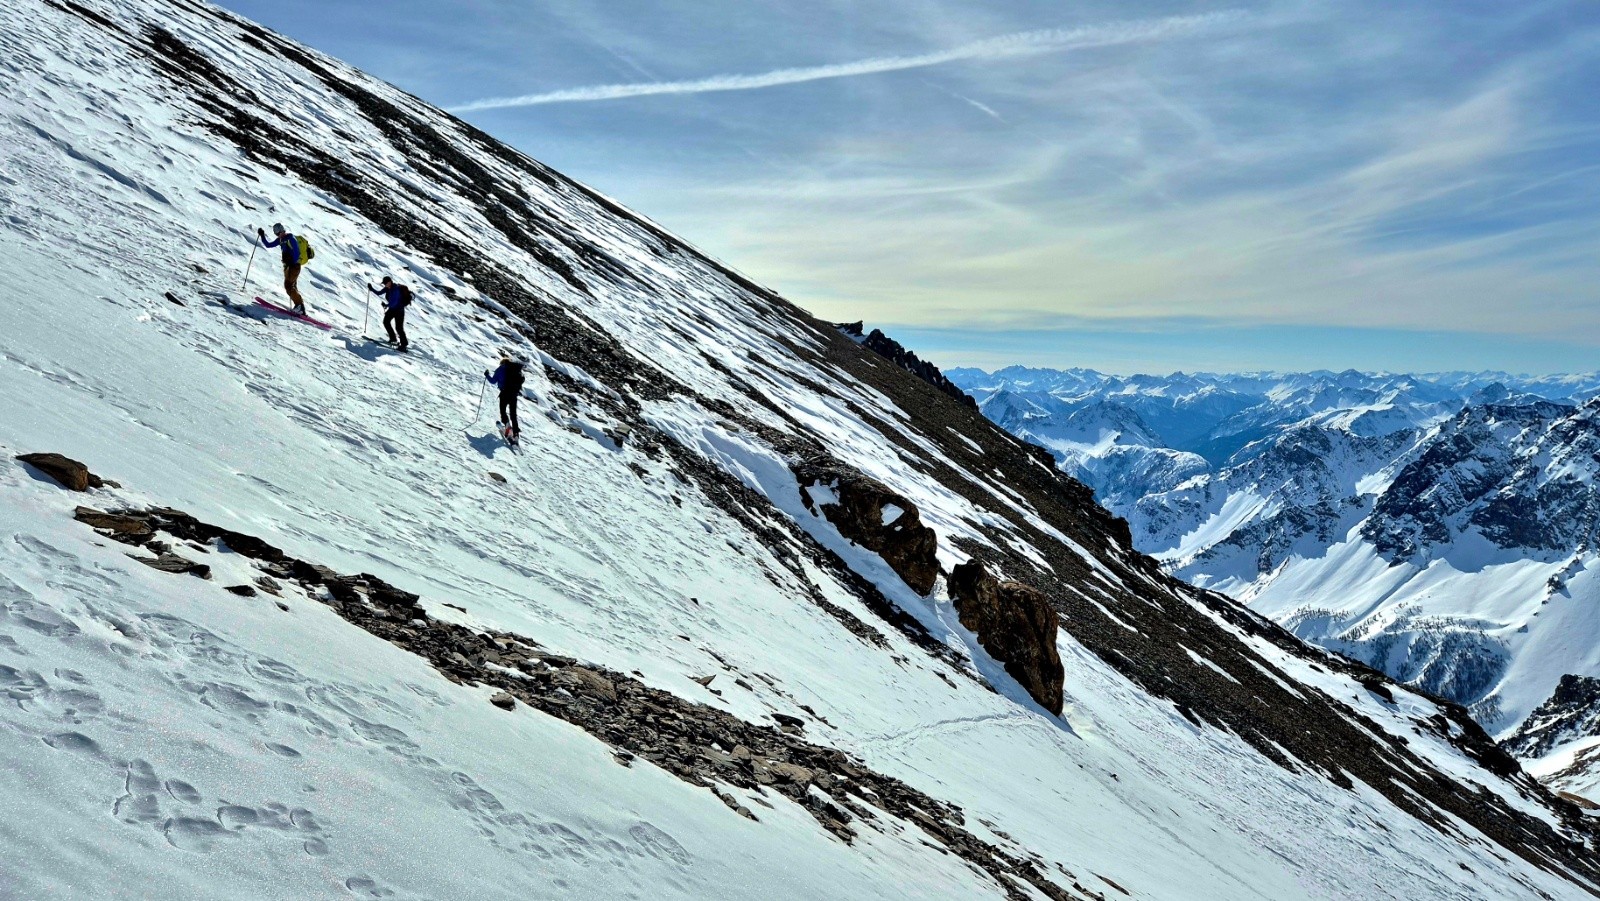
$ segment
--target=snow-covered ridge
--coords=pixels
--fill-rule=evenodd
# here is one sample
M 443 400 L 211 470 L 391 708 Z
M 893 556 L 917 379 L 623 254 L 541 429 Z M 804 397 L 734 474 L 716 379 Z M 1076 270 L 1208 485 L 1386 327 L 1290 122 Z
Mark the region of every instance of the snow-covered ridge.
M 19 464 L 0 467 L 0 675 L 4 802 L 0 841 L 26 867 L 0 871 L 0 890 L 21 897 L 104 894 L 477 897 L 1032 897 L 1577 896 L 1598 884 L 1588 824 L 1505 761 L 1463 714 L 1321 654 L 1222 598 L 1177 584 L 1131 548 L 1127 530 L 1031 447 L 635 215 L 409 96 L 201 3 L 61 2 L 0 4 L 0 62 L 9 104 L 0 121 L 0 206 L 13 233 L 0 247 L 0 453 L 60 450 L 124 485 L 93 493 L 99 508 L 168 508 L 419 596 L 427 619 L 526 644 L 751 723 L 800 721 L 808 738 L 946 805 L 975 838 L 1035 862 L 1044 886 L 975 869 L 929 845 L 927 824 L 891 812 L 848 845 L 785 791 L 695 785 L 668 768 L 617 762 L 620 743 L 527 708 L 498 709 L 485 686 L 454 683 L 422 657 L 343 620 L 313 592 L 277 604 L 224 592 L 245 564 L 219 546 L 205 550 L 213 580 L 156 572 L 71 518 L 80 501 Z M 795 476 L 805 463 L 851 469 L 904 499 L 877 523 L 931 528 L 936 570 L 972 560 L 1047 595 L 1062 619 L 1063 716 L 1040 708 L 961 625 L 939 580 L 922 596 L 882 557 L 844 539 Z M 252 226 L 274 221 L 311 236 L 319 254 L 301 284 L 328 334 L 254 309 L 236 287 Z M 521 456 L 511 456 L 476 412 L 483 366 L 508 349 L 530 361 Z M 386 272 L 418 287 L 409 357 L 361 340 L 363 284 Z M 268 295 L 274 261 L 256 258 L 255 290 Z M 675 755 L 736 754 L 686 739 Z

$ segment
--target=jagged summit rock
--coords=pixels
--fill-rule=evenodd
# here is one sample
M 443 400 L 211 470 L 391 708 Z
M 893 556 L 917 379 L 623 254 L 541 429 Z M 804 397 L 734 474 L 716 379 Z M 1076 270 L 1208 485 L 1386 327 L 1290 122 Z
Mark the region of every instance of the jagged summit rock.
M 977 402 L 947 377 L 936 365 L 924 360 L 876 327 L 864 335 L 864 322 L 858 322 L 839 324 L 839 330 L 862 345 L 887 359 L 968 407 L 977 408 Z

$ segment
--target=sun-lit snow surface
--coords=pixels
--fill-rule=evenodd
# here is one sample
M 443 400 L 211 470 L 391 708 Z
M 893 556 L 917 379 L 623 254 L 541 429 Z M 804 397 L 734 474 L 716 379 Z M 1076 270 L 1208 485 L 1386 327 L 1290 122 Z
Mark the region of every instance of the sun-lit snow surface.
M 510 455 L 473 416 L 484 367 L 506 346 L 539 361 L 542 352 L 476 306 L 423 290 L 409 323 L 417 352 L 403 357 L 362 342 L 363 283 L 386 271 L 474 295 L 470 285 L 290 176 L 261 169 L 203 129 L 148 60 L 85 19 L 42 1 L 0 3 L 0 218 L 0 453 L 63 451 L 127 486 L 90 503 L 167 503 L 345 571 L 370 571 L 423 595 L 431 615 L 504 628 L 754 720 L 807 703 L 831 723 L 809 733 L 968 811 L 968 828 L 1064 865 L 1093 890 L 1157 898 L 1578 897 L 1580 889 L 1472 837 L 1457 840 L 1402 814 L 1375 793 L 1280 768 L 1220 730 L 1197 728 L 1062 635 L 1068 691 L 1065 719 L 1048 717 L 980 653 L 973 665 L 1001 691 L 957 677 L 890 629 L 888 651 L 868 647 L 806 599 L 763 545 L 656 461 L 608 438 L 603 414 L 560 407 L 537 365 L 531 369 L 521 456 Z M 747 822 L 706 793 L 645 766 L 621 768 L 597 739 L 524 709 L 508 714 L 298 595 L 286 611 L 222 593 L 229 560 L 214 583 L 151 572 L 69 518 L 75 498 L 10 463 L 0 468 L 0 845 L 0 897 L 593 897 L 958 897 L 1000 893 L 1000 887 L 895 823 L 844 846 L 786 801 Z M 285 123 L 395 183 L 396 201 L 598 321 L 636 352 L 704 394 L 786 426 L 742 397 L 704 354 L 767 393 L 845 459 L 905 493 L 938 532 L 947 564 L 992 516 L 903 463 L 906 453 L 810 382 L 821 382 L 889 422 L 904 419 L 886 397 L 794 358 L 778 340 L 807 341 L 693 258 L 654 256 L 641 232 L 572 192 L 530 182 L 528 192 L 666 290 L 602 281 L 585 297 L 505 241 L 452 189 L 414 172 L 355 111 L 305 72 L 240 41 L 233 24 L 199 7 L 130 2 L 89 4 L 125 27 L 156 20 L 260 92 Z M 805 512 L 792 476 L 774 451 L 682 398 L 649 408 L 648 418 L 766 494 L 964 655 L 975 645 L 943 599 L 918 600 L 882 565 Z M 258 253 L 252 291 L 238 292 L 252 226 L 278 221 L 311 236 L 318 253 L 301 287 L 331 332 L 207 301 L 201 290 L 274 296 L 275 251 Z M 1399 730 L 1446 771 L 1507 789 L 1355 687 L 1264 646 L 1259 652 Z M 717 669 L 715 655 L 773 679 L 715 697 L 691 679 Z M 830 601 L 874 622 L 855 596 L 821 571 L 810 574 Z M 547 361 L 582 381 L 584 360 Z M 406 108 L 421 107 L 397 91 L 368 85 Z M 992 485 L 995 506 L 1020 504 Z

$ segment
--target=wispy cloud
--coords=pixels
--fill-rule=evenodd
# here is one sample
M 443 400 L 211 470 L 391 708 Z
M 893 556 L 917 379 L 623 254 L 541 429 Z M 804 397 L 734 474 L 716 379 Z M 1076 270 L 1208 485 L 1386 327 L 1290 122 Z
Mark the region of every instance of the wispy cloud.
M 1020 32 L 976 41 L 943 50 L 913 55 L 879 57 L 821 66 L 788 68 L 753 74 L 729 74 L 689 80 L 631 83 L 590 86 L 512 97 L 480 99 L 451 108 L 458 113 L 503 108 L 607 100 L 656 95 L 741 91 L 808 82 L 908 70 L 972 60 L 1013 58 L 1194 36 L 1235 23 L 1245 17 L 1241 11 L 1225 11 L 1207 14 L 1121 22 L 1068 29 L 1048 29 Z

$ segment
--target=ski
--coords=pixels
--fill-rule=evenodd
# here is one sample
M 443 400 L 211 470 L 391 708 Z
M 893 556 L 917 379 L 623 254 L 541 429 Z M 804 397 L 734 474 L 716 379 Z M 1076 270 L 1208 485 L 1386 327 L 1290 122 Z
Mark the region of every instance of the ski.
M 266 300 L 260 297 L 255 297 L 256 304 L 276 313 L 304 322 L 324 330 L 332 330 L 331 325 L 313 318 L 303 313 L 299 313 Z
M 506 444 L 509 449 L 515 453 L 520 453 L 519 437 L 513 433 L 509 425 L 497 421 L 496 426 L 501 438 Z

